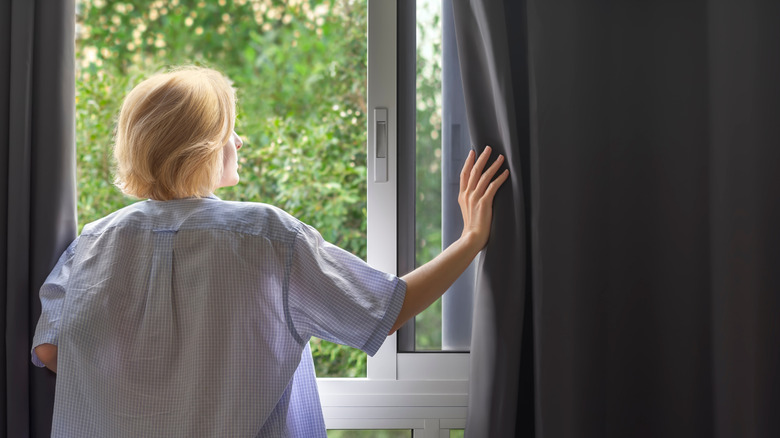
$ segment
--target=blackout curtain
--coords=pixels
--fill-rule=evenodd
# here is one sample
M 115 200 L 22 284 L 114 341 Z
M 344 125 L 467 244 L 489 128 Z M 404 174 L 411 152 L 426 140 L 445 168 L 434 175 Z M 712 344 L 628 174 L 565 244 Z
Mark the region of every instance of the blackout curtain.
M 75 195 L 74 43 L 75 17 L 74 0 L 13 0 L 0 2 L 0 173 L 0 228 L 0 277 L 4 292 L 0 300 L 1 360 L 0 437 L 49 437 L 54 396 L 55 376 L 49 370 L 35 368 L 30 361 L 30 347 L 40 310 L 38 290 L 61 253 L 76 234 Z
M 619 0 L 474 0 L 452 3 L 471 140 L 480 147 L 488 144 L 507 156 L 512 180 L 496 197 L 494 229 L 477 273 L 467 437 L 780 437 L 780 244 L 780 49 L 780 2 L 752 0 L 717 0 L 636 2 Z

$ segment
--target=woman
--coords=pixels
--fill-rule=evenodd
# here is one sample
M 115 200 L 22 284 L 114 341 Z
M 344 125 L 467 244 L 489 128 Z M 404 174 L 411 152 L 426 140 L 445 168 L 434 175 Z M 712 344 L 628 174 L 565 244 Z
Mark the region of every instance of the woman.
M 40 291 L 43 308 L 33 343 L 32 362 L 58 372 L 52 436 L 326 436 L 308 340 L 315 336 L 375 353 L 386 337 L 437 299 L 451 285 L 488 241 L 494 194 L 509 175 L 506 170 L 493 180 L 503 160 L 501 156 L 483 173 L 490 151 L 488 147 L 478 160 L 472 151 L 462 170 L 459 197 L 464 220 L 463 236 L 435 259 L 401 279 L 375 270 L 358 258 L 324 241 L 317 231 L 275 207 L 263 204 L 221 201 L 212 194 L 215 189 L 238 184 L 237 153 L 243 144 L 234 130 L 235 94 L 228 80 L 216 71 L 203 68 L 184 68 L 151 77 L 134 88 L 125 99 L 120 112 L 115 140 L 116 184 L 127 195 L 149 199 L 124 208 L 86 226 L 61 257 Z

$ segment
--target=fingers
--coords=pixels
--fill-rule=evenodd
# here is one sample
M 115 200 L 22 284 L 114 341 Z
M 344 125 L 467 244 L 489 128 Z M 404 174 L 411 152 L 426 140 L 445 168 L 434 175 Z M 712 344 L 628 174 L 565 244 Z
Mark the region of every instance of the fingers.
M 504 155 L 499 155 L 497 158 L 487 170 L 483 170 L 491 154 L 492 150 L 491 146 L 487 146 L 475 161 L 476 154 L 473 150 L 469 152 L 465 163 L 460 175 L 460 192 L 463 193 L 467 191 L 481 197 L 489 187 L 493 186 L 491 182 L 500 169 L 505 160 Z M 498 177 L 504 179 L 495 186 L 496 191 L 508 176 L 508 170 Z
M 460 191 L 462 192 L 466 190 L 468 186 L 469 177 L 470 177 L 472 169 L 474 165 L 474 160 L 475 152 L 472 150 L 470 150 L 461 172 L 460 177 Z
M 476 193 L 483 193 L 486 189 L 488 185 L 491 181 L 500 168 L 504 161 L 504 155 L 499 155 L 496 160 L 487 170 L 483 172 L 480 178 L 476 187 Z
M 500 175 L 489 184 L 485 192 L 485 198 L 491 203 L 497 191 L 504 182 L 508 179 L 509 173 L 509 169 L 505 169 Z
M 483 171 L 484 167 L 487 162 L 492 150 L 491 146 L 486 146 L 473 166 L 470 174 L 468 184 L 468 188 L 473 190 L 477 185 L 479 181 Z

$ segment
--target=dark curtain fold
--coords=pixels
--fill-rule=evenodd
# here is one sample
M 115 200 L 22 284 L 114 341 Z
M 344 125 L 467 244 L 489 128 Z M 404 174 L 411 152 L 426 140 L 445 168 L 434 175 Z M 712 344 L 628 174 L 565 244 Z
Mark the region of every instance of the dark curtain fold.
M 477 1 L 455 2 L 455 21 L 470 130 L 475 146 L 489 144 L 507 156 L 513 183 L 497 196 L 493 234 L 482 260 L 475 303 L 470 404 L 466 436 L 611 437 L 780 437 L 780 318 L 780 194 L 780 25 L 780 3 L 765 1 L 708 0 L 681 2 L 578 1 L 574 0 Z
M 471 437 L 497 437 L 517 434 L 529 436 L 534 434 L 534 415 L 532 294 L 533 244 L 531 205 L 530 135 L 527 52 L 525 41 L 525 17 L 523 3 L 486 1 L 482 2 L 453 1 L 453 11 L 469 129 L 472 142 L 480 153 L 488 145 L 494 150 L 491 161 L 500 153 L 505 155 L 511 177 L 496 196 L 493 227 L 490 242 L 479 258 L 471 342 L 471 368 L 467 435 Z M 512 21 L 504 20 L 508 15 L 513 17 Z
M 0 303 L 0 342 L 3 396 L 0 400 L 0 437 L 49 436 L 54 395 L 55 378 L 52 372 L 32 366 L 29 352 L 40 309 L 38 290 L 59 256 L 76 234 L 75 193 L 75 87 L 74 54 L 75 0 L 14 0 L 0 4 L 0 162 L 0 226 L 0 276 L 5 292 Z

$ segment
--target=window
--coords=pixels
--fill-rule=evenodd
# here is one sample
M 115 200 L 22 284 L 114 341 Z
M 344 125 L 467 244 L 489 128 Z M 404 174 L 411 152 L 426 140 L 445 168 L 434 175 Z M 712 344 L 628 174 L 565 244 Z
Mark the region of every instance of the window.
M 416 75 L 414 59 L 416 18 L 414 3 L 404 1 L 368 0 L 368 49 L 369 82 L 368 93 L 368 262 L 380 269 L 400 273 L 413 269 L 421 260 L 415 261 L 415 199 L 418 195 L 414 183 L 414 149 L 417 121 L 414 116 Z M 368 359 L 367 379 L 318 379 L 327 427 L 332 428 L 412 428 L 417 436 L 449 436 L 450 432 L 464 428 L 467 409 L 469 355 L 464 352 L 433 352 L 419 353 L 414 334 L 408 331 L 390 336 L 376 356 Z M 468 150 L 467 146 L 456 151 L 446 150 L 435 159 L 445 158 L 444 165 L 455 166 L 457 174 Z M 458 133 L 462 141 L 468 139 L 464 120 Z M 455 129 L 443 131 L 448 137 Z

